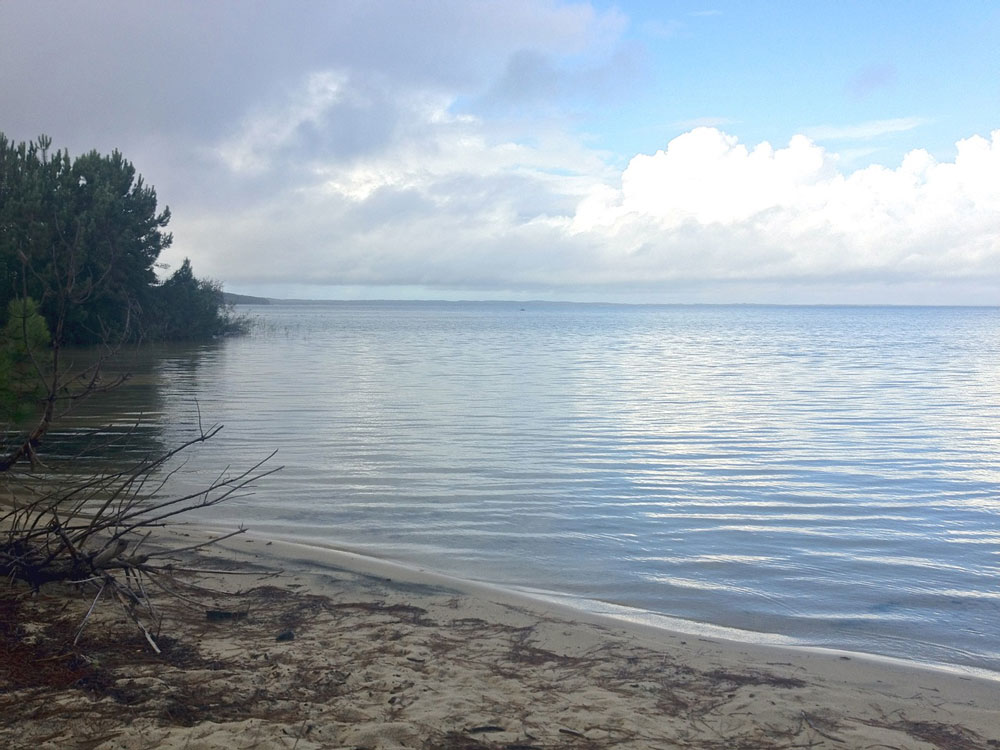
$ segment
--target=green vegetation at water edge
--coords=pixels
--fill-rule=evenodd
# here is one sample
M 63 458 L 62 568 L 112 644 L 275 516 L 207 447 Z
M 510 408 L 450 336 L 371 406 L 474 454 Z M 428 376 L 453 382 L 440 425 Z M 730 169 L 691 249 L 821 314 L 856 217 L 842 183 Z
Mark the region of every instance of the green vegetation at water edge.
M 220 283 L 196 278 L 188 261 L 161 283 L 156 276 L 159 254 L 171 244 L 172 236 L 166 229 L 171 216 L 168 208 L 158 211 L 156 193 L 117 150 L 106 156 L 95 151 L 71 158 L 67 150 L 50 151 L 51 139 L 43 135 L 29 143 L 13 143 L 0 132 L 0 317 L 0 326 L 9 322 L 8 307 L 13 300 L 34 299 L 55 344 L 87 344 L 150 340 L 202 339 L 239 332 L 243 324 L 228 312 Z

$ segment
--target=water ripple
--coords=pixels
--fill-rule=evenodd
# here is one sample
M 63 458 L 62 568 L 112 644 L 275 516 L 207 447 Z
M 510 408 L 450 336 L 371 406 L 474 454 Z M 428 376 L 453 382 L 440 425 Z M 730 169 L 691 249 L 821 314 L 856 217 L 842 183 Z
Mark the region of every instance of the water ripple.
M 226 423 L 224 435 L 191 460 L 179 479 L 246 462 L 278 448 L 285 471 L 264 481 L 256 494 L 219 508 L 214 518 L 394 556 L 461 575 L 624 605 L 721 625 L 793 636 L 803 642 L 1000 669 L 1000 462 L 1000 311 L 993 309 L 692 307 L 378 303 L 257 308 L 265 323 L 250 337 L 197 347 L 162 347 L 132 354 L 135 377 L 113 406 L 87 406 L 59 436 L 67 457 L 101 429 L 122 434 L 142 418 L 129 449 L 140 452 L 191 436 L 199 408 L 206 421 Z

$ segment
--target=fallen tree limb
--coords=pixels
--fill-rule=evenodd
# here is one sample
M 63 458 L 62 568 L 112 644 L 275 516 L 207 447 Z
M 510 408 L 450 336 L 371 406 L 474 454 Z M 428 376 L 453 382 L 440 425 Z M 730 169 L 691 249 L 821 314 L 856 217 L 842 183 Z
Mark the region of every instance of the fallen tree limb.
M 145 603 L 150 617 L 157 619 L 146 595 L 144 581 L 155 581 L 160 589 L 170 591 L 173 577 L 184 570 L 169 560 L 177 554 L 207 547 L 244 532 L 242 528 L 193 545 L 140 553 L 153 530 L 168 526 L 185 513 L 213 506 L 239 496 L 259 480 L 283 468 L 265 466 L 275 457 L 273 453 L 245 470 L 232 472 L 227 468 L 201 489 L 170 497 L 165 488 L 178 469 L 169 466 L 181 453 L 216 436 L 223 427 L 219 425 L 203 430 L 173 450 L 120 471 L 81 477 L 52 490 L 32 494 L 27 501 L 13 499 L 11 508 L 0 516 L 0 575 L 11 581 L 21 581 L 35 590 L 52 582 L 91 583 L 99 589 L 77 632 L 77 640 L 96 605 L 110 596 L 119 601 L 131 621 L 141 630 L 152 648 L 159 651 L 149 627 L 142 621 L 139 610 Z

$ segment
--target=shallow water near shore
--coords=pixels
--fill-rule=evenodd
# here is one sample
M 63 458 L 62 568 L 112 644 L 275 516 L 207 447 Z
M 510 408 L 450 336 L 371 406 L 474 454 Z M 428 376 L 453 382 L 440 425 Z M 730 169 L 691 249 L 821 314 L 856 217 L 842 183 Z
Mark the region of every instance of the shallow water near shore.
M 284 471 L 261 482 L 254 495 L 232 500 L 199 520 L 247 524 L 256 532 L 344 546 L 465 577 L 616 605 L 752 632 L 781 634 L 800 643 L 1000 671 L 1000 310 L 992 308 L 719 307 L 397 302 L 246 307 L 262 321 L 251 336 L 204 345 L 151 347 L 126 353 L 131 384 L 64 421 L 51 446 L 68 454 L 88 440 L 87 429 L 110 422 L 122 430 L 142 416 L 125 445 L 137 454 L 190 437 L 200 412 L 205 423 L 225 423 L 224 433 L 191 456 L 173 484 L 190 487 L 228 465 L 244 467 L 276 448 Z

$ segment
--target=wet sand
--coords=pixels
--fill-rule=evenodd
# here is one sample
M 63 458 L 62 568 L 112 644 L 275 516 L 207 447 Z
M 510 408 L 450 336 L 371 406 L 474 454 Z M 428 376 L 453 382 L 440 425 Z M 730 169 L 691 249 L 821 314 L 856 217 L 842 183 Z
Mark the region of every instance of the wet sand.
M 345 552 L 244 535 L 204 550 L 186 553 L 179 565 L 211 572 L 178 574 L 203 590 L 185 590 L 183 599 L 149 588 L 160 622 L 157 656 L 113 601 L 101 604 L 87 623 L 76 650 L 68 648 L 94 594 L 57 586 L 32 597 L 10 588 L 2 602 L 3 665 L 0 669 L 0 745 L 13 748 L 188 749 L 206 748 L 433 748 L 472 750 L 529 750 L 533 748 L 886 748 L 1000 749 L 1000 681 L 847 654 L 754 644 L 665 630 L 595 615 L 499 589 Z M 160 543 L 192 544 L 204 531 L 185 529 L 161 534 Z

